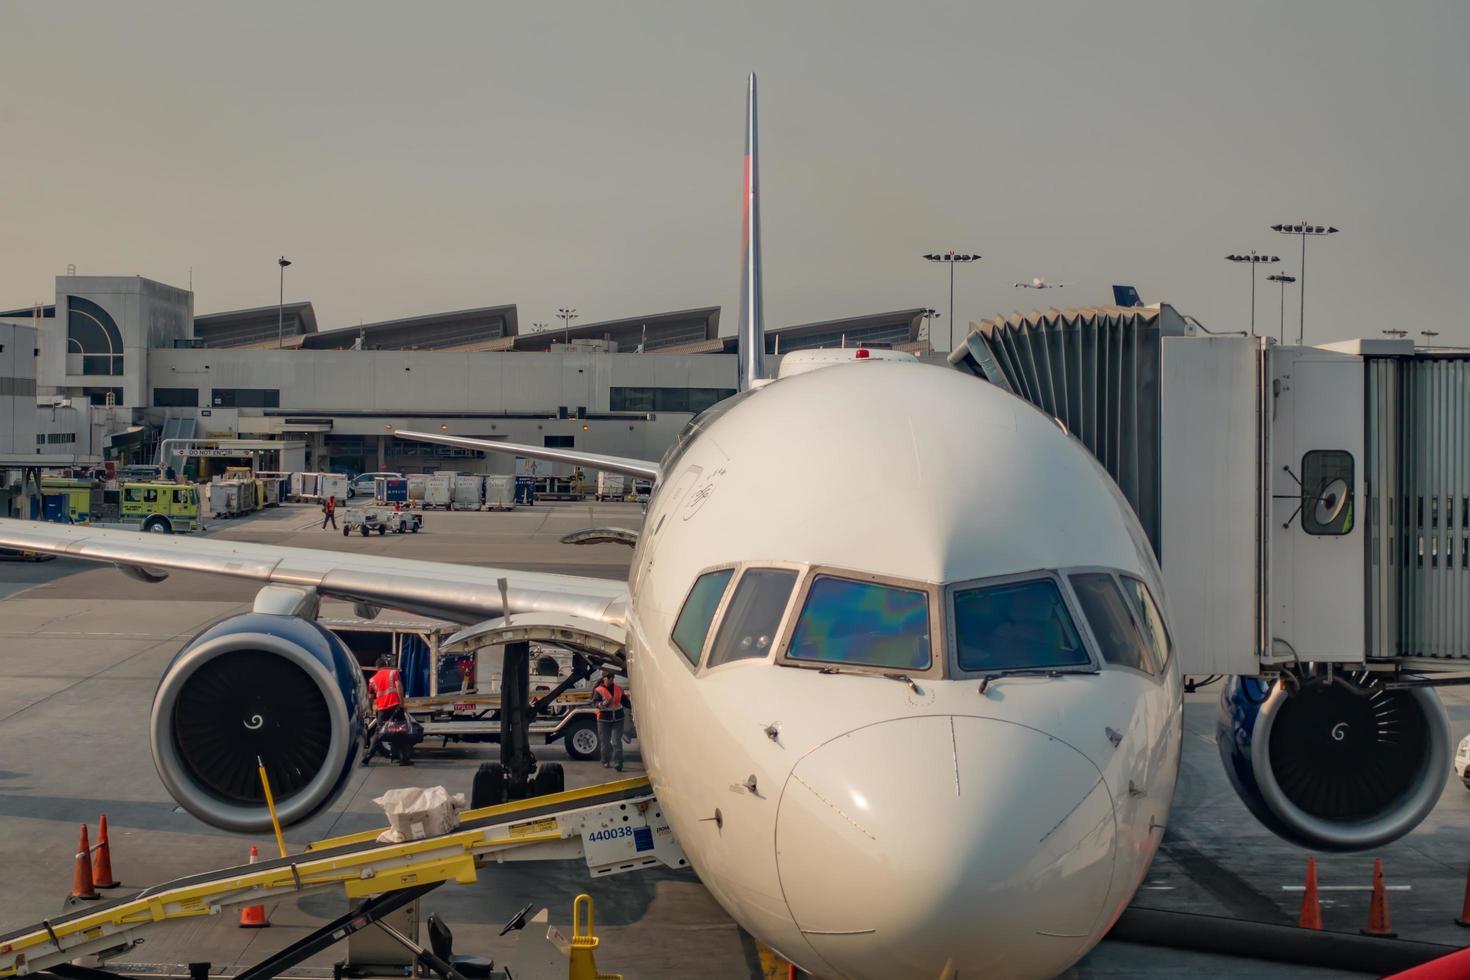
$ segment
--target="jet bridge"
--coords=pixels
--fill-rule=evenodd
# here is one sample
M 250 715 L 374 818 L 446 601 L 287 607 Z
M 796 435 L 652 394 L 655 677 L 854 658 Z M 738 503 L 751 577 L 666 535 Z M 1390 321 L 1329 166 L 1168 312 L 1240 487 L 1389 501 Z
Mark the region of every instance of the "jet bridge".
M 303 853 L 181 878 L 149 888 L 133 897 L 79 908 L 0 935 L 0 977 L 23 976 L 59 967 L 83 955 L 117 953 L 131 949 L 145 930 L 162 923 L 218 914 L 228 909 L 315 891 L 341 889 L 349 899 L 369 899 L 356 913 L 326 927 L 242 975 L 273 976 L 395 908 L 448 880 L 472 884 L 485 863 L 584 858 L 591 876 L 599 877 L 658 866 L 681 868 L 688 866 L 645 777 L 640 777 L 464 812 L 455 830 L 441 836 L 393 844 L 377 843 L 381 828 L 312 843 Z
M 1257 674 L 1283 665 L 1314 662 L 1426 670 L 1464 669 L 1470 659 L 1470 350 L 1423 350 L 1404 340 L 1361 340 L 1315 347 L 1281 346 L 1268 337 L 1210 333 L 1166 304 L 1151 307 L 1050 310 L 978 323 L 949 358 L 952 365 L 1015 394 L 1060 420 L 1106 468 L 1136 511 L 1165 572 L 1175 636 L 1187 674 Z

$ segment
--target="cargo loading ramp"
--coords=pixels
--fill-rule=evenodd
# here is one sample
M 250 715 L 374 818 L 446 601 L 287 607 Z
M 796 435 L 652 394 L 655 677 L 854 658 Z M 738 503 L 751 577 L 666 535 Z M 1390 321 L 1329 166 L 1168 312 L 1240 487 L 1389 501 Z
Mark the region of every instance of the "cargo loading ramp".
M 491 862 L 585 859 L 591 876 L 600 877 L 657 866 L 680 868 L 689 866 L 644 776 L 463 812 L 455 830 L 445 835 L 400 843 L 377 843 L 381 828 L 314 842 L 299 854 L 188 876 L 147 888 L 135 896 L 100 905 L 86 905 L 0 935 L 0 977 L 31 975 L 86 955 L 131 949 L 140 933 L 160 923 L 220 914 L 226 909 L 341 887 L 349 900 L 427 888 L 449 881 L 474 883 L 478 869 Z

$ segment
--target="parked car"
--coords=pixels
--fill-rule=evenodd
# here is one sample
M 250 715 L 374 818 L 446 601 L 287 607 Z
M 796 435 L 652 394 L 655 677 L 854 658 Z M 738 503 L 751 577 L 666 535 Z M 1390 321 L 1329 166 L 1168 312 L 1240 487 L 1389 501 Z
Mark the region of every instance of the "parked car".
M 396 472 L 379 471 L 361 474 L 353 479 L 349 485 L 349 497 L 356 497 L 360 496 L 373 498 L 375 490 L 375 481 L 378 477 L 399 478 L 403 475 Z

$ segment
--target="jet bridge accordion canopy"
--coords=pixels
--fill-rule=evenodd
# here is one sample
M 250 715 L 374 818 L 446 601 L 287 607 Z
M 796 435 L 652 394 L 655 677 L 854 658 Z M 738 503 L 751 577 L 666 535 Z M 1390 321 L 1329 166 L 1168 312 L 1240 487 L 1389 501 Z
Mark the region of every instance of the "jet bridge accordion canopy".
M 1470 353 L 1417 352 L 1411 357 L 1368 357 L 1366 397 L 1370 623 L 1369 656 L 1464 660 L 1470 657 Z
M 1106 307 L 1017 313 L 975 325 L 949 359 L 952 365 L 1016 394 L 1063 422 L 1103 464 L 1136 512 L 1157 554 L 1160 549 L 1160 337 L 1186 334 L 1186 323 L 1173 308 L 1163 304 L 1149 307 Z

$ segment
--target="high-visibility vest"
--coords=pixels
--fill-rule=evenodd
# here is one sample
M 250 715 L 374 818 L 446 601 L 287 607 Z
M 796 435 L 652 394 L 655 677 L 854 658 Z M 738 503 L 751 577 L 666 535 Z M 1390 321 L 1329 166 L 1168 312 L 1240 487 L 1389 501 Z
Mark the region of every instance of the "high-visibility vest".
M 601 694 L 602 699 L 597 711 L 598 720 L 616 721 L 622 719 L 624 701 L 623 690 L 613 681 L 612 683 L 600 685 L 595 690 Z
M 400 675 L 399 670 L 388 668 L 382 668 L 375 672 L 370 682 L 370 688 L 375 697 L 374 708 L 378 711 L 390 709 L 401 704 L 401 699 L 395 687 Z

